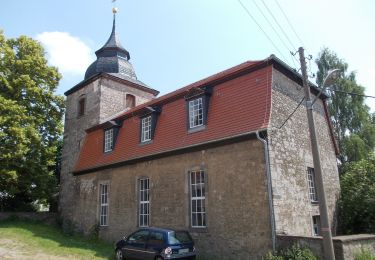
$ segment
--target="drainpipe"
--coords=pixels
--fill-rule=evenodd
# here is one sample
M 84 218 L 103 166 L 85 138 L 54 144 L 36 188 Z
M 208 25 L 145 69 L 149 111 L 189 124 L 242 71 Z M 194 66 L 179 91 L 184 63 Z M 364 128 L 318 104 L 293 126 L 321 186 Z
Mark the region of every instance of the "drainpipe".
M 264 152 L 267 180 L 268 192 L 268 196 L 270 215 L 271 226 L 272 240 L 272 248 L 274 254 L 276 251 L 276 239 L 275 222 L 274 209 L 273 205 L 272 184 L 271 173 L 269 155 L 268 143 L 267 143 L 266 139 L 261 138 L 259 134 L 259 131 L 256 132 L 257 139 L 261 141 L 263 143 L 264 147 Z

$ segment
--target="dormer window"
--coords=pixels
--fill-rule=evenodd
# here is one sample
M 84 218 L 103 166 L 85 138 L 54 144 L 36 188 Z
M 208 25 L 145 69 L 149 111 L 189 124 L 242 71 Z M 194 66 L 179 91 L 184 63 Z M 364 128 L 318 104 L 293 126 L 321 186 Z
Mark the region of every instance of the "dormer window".
M 205 129 L 207 122 L 208 110 L 210 97 L 212 93 L 212 87 L 206 87 L 202 88 L 191 88 L 185 97 L 187 104 L 187 127 L 189 132 L 193 132 Z
M 78 117 L 83 116 L 85 113 L 85 106 L 86 100 L 85 96 L 81 96 L 79 99 L 78 104 Z
M 152 116 L 150 115 L 141 119 L 141 142 L 146 142 L 151 140 L 151 130 Z
M 111 128 L 104 131 L 104 152 L 109 152 L 113 150 L 114 138 L 113 128 Z
M 193 128 L 204 125 L 203 124 L 203 115 L 204 117 L 203 104 L 202 97 L 195 99 L 189 101 L 189 127 L 192 128 Z
M 126 94 L 126 108 L 133 108 L 135 105 L 135 96 L 130 94 Z
M 154 135 L 156 127 L 158 116 L 161 112 L 161 107 L 159 106 L 155 106 L 153 107 L 146 107 L 139 111 L 140 123 L 140 140 L 141 144 L 146 144 L 150 142 L 152 142 Z

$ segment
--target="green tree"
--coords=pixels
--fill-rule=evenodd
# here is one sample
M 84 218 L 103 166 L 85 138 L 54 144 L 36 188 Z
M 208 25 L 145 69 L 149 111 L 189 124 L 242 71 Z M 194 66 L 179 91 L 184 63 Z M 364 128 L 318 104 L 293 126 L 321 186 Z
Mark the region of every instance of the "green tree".
M 42 46 L 36 41 L 25 36 L 13 39 L 6 39 L 2 31 L 0 31 L 0 202 L 1 210 L 34 210 L 33 202 L 45 203 L 56 191 L 56 178 L 54 173 L 57 145 L 62 132 L 62 118 L 64 111 L 64 97 L 54 94 L 61 76 L 55 67 L 48 66 Z
M 350 234 L 361 233 L 375 233 L 375 155 L 371 154 L 368 159 L 365 159 L 358 162 L 353 162 L 348 165 L 345 173 L 341 178 L 341 184 L 342 194 L 340 203 L 341 213 L 341 224 L 345 231 Z
M 331 118 L 338 142 L 341 154 L 339 159 L 343 163 L 353 161 L 357 161 L 366 158 L 368 153 L 374 151 L 375 145 L 375 126 L 373 118 L 369 111 L 369 107 L 365 104 L 363 95 L 365 88 L 356 82 L 356 76 L 354 72 L 348 72 L 348 64 L 337 56 L 337 54 L 327 48 L 323 48 L 315 62 L 318 67 L 317 78 L 316 82 L 320 87 L 329 70 L 334 69 L 340 69 L 341 73 L 340 78 L 334 83 L 334 89 L 346 92 L 361 94 L 359 95 L 350 95 L 343 93 L 333 91 L 329 91 L 331 97 L 328 102 L 328 106 Z

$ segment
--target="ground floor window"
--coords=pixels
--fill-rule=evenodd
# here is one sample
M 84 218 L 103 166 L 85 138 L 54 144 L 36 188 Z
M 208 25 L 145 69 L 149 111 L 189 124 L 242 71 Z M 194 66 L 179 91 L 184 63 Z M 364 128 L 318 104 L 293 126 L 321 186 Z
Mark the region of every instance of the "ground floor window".
M 191 205 L 190 203 L 191 213 L 191 226 L 198 228 L 206 227 L 206 221 L 205 198 L 205 181 L 206 183 L 205 173 L 202 169 L 198 171 L 190 171 L 190 199 Z
M 149 178 L 144 178 L 139 180 L 139 226 L 141 227 L 145 227 L 149 226 L 150 212 L 150 193 Z
M 100 184 L 100 226 L 107 226 L 108 224 L 108 210 L 109 206 L 108 199 L 108 184 Z
M 317 215 L 312 217 L 313 229 L 313 235 L 315 236 L 319 236 L 320 234 L 320 217 L 321 216 Z

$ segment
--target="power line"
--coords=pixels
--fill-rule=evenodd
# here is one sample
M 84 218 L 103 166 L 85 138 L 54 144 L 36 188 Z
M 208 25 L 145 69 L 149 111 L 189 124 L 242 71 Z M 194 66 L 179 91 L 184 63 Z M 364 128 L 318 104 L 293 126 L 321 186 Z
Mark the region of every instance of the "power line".
M 342 90 L 328 89 L 331 91 L 345 94 L 349 95 L 358 96 L 369 98 L 375 98 L 375 96 L 366 95 L 357 93 L 350 92 L 340 91 Z
M 293 111 L 287 118 L 283 123 L 278 129 L 281 129 L 286 123 L 294 114 L 301 105 L 302 103 L 305 99 L 305 98 L 304 96 L 297 106 Z
M 289 20 L 287 16 L 280 5 L 277 0 L 274 0 L 281 11 L 284 17 L 288 23 L 295 35 L 299 40 L 302 45 L 305 46 L 303 42 L 292 25 L 292 24 Z
M 246 7 L 242 2 L 243 1 L 239 0 L 238 1 L 242 7 L 246 12 L 250 18 L 254 21 L 259 28 L 271 43 L 273 46 L 286 61 L 287 59 L 285 57 L 279 49 L 268 35 L 263 29 L 262 27 L 256 20 Z
M 268 23 L 280 40 L 286 49 L 289 51 L 289 47 L 287 45 L 281 37 L 280 35 L 269 20 L 262 10 L 256 2 L 256 0 L 253 0 L 253 2 L 257 8 L 264 18 Z M 293 58 L 293 56 L 292 55 L 292 59 L 291 59 L 294 65 L 295 68 L 296 66 L 296 64 Z
M 289 43 L 292 47 L 293 50 L 297 50 L 296 49 L 288 36 L 282 27 L 279 23 L 276 18 L 273 14 L 272 12 L 264 1 L 265 0 L 262 0 L 262 2 L 266 9 L 272 17 L 284 35 L 286 39 L 287 39 Z

